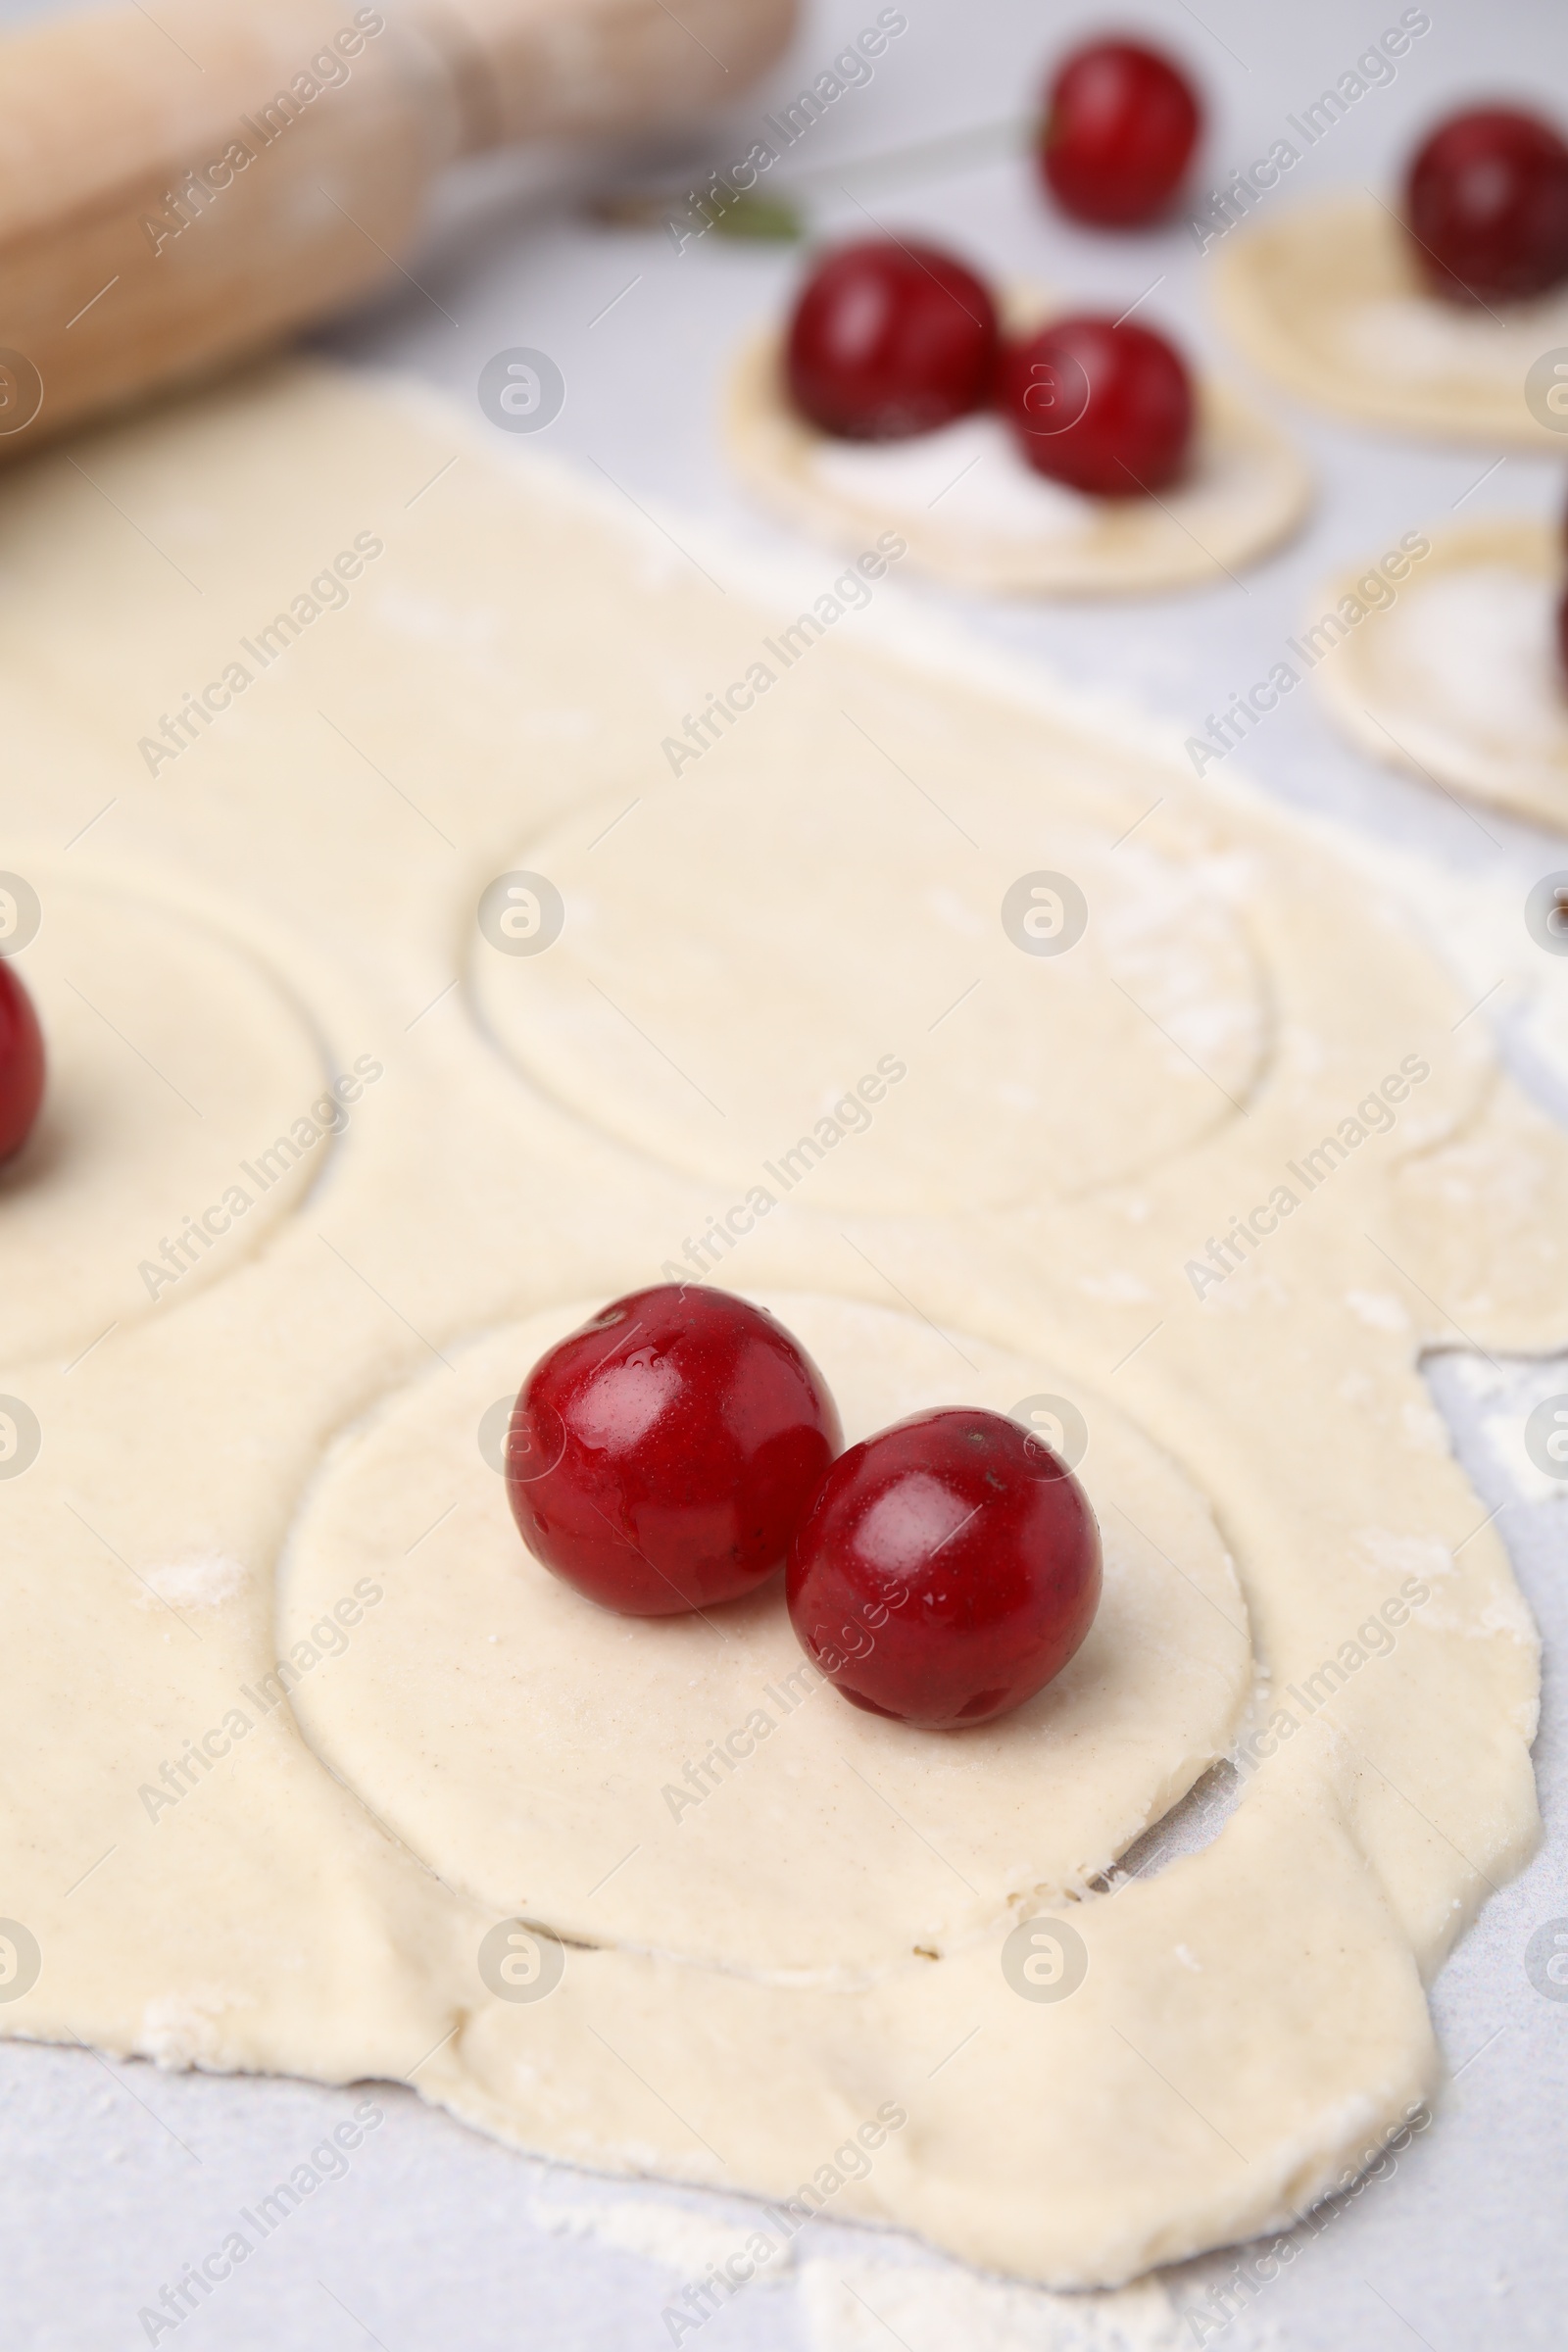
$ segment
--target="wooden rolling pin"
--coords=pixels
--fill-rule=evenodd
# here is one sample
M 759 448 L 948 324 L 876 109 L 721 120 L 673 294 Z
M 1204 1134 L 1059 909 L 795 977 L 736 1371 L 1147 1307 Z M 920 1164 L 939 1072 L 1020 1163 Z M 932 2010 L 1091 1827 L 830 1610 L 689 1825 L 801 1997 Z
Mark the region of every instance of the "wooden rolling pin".
M 589 138 L 672 125 L 737 94 L 780 53 L 792 28 L 795 0 L 155 0 L 55 19 L 0 42 L 0 459 L 18 456 L 92 414 L 216 368 L 360 296 L 388 275 L 412 243 L 434 176 L 453 160 L 520 138 Z

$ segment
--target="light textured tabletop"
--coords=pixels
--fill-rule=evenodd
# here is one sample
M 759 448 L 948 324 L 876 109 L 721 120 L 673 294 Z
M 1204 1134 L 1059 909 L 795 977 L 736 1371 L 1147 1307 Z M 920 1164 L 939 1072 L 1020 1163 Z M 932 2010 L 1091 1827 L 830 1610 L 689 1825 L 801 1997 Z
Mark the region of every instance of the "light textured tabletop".
M 778 2283 L 757 2285 L 681 2341 L 723 2352 L 1052 2348 L 1216 2342 L 1235 2348 L 1545 2352 L 1560 2345 L 1568 2280 L 1561 2190 L 1568 2127 L 1568 2002 L 1542 1997 L 1524 1969 L 1532 1932 L 1568 1912 L 1568 1494 L 1531 1502 L 1511 1484 L 1454 1359 L 1433 1361 L 1433 1391 L 1509 1551 L 1546 1641 L 1545 1706 L 1536 1757 L 1548 1840 L 1530 1870 L 1492 1900 L 1434 1987 L 1448 2079 L 1437 2122 L 1384 2177 L 1299 2231 L 1298 2258 L 1221 2333 L 1208 2298 L 1230 2258 L 1196 2263 L 1132 2298 L 1057 2297 L 977 2281 L 904 2240 L 863 2229 L 811 2225 Z M 391 2087 L 375 2091 L 386 2120 L 352 2161 L 177 2331 L 198 2352 L 291 2345 L 298 2352 L 444 2352 L 523 2344 L 634 2349 L 670 2343 L 675 2294 L 746 2235 L 743 2201 L 589 2177 L 520 2159 Z M 790 248 L 704 238 L 679 254 L 662 234 L 595 226 L 575 200 L 585 168 L 533 161 L 474 167 L 428 243 L 383 300 L 318 340 L 350 363 L 416 371 L 474 413 L 478 374 L 495 352 L 525 344 L 550 353 L 566 384 L 549 446 L 634 498 L 696 512 L 763 551 L 784 544 L 728 482 L 714 433 L 718 384 L 740 335 L 778 315 L 799 265 Z M 9 2346 L 114 2349 L 146 2342 L 136 2314 L 331 2130 L 363 2092 L 160 2073 L 76 2052 L 0 2044 L 0 2299 Z M 999 276 L 1036 280 L 1118 312 L 1133 301 L 1246 382 L 1213 327 L 1207 261 L 1181 227 L 1115 240 L 1076 232 L 1045 211 L 1007 126 L 1029 112 L 1046 59 L 1098 16 L 1008 1 L 904 0 L 909 28 L 779 167 L 775 184 L 809 178 L 815 222 L 846 234 L 874 219 L 954 242 Z M 1298 541 L 1240 582 L 1146 603 L 996 607 L 920 592 L 1015 654 L 1192 730 L 1271 665 L 1322 577 L 1448 514 L 1551 514 L 1563 499 L 1565 467 L 1485 449 L 1438 451 L 1339 426 L 1261 390 L 1320 471 L 1320 504 Z M 1516 92 L 1568 113 L 1568 20 L 1546 0 L 1434 0 L 1432 29 L 1302 162 L 1285 202 L 1332 184 L 1386 189 L 1423 122 L 1479 92 Z M 1339 741 L 1307 694 L 1287 697 L 1237 759 L 1260 790 L 1517 895 L 1568 858 L 1562 843 L 1376 767 Z M 1213 162 L 1248 162 L 1401 11 L 1334 0 L 1288 12 L 1255 0 L 1145 0 L 1114 17 L 1152 27 L 1193 65 L 1211 97 Z M 678 185 L 745 152 L 765 110 L 808 81 L 877 10 L 873 0 L 812 5 L 787 65 L 701 140 L 658 157 L 613 159 L 622 184 Z M 859 168 L 907 145 L 996 124 L 992 157 Z M 1540 1100 L 1568 1121 L 1568 1080 L 1521 1051 L 1515 1067 Z M 0 0 L 0 22 L 35 14 L 28 0 Z

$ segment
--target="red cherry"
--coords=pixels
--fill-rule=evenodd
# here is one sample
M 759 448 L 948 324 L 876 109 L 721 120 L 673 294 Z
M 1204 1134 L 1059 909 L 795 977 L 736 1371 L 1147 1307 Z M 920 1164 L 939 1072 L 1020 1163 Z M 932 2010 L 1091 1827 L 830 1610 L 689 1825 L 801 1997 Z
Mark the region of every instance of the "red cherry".
M 796 408 L 824 432 L 849 439 L 893 440 L 933 429 L 980 407 L 989 397 L 999 335 L 995 304 L 983 282 L 959 261 L 930 245 L 872 239 L 839 248 L 819 262 L 797 301 L 788 333 L 785 361 L 787 383 Z
M 913 1415 L 844 1453 L 832 1467 L 792 1547 L 786 1586 L 791 1620 L 808 1655 L 857 1706 L 921 1728 L 947 1730 L 993 1721 L 1031 1698 L 1068 1662 L 1090 1630 L 1101 1592 L 1102 1559 L 1098 1526 L 1080 1484 L 1042 1441 L 1008 1418 L 981 1409 L 944 1408 Z
M 1035 470 L 1090 494 L 1111 497 L 1163 489 L 1180 473 L 1192 439 L 1195 404 L 1190 378 L 1182 358 L 1164 338 L 1142 326 L 1085 315 L 1054 319 L 1030 339 L 1004 347 L 1000 366 L 998 404 L 1023 457 Z
M 4 1161 L 21 1149 L 32 1129 L 44 1093 L 46 1057 L 41 1031 L 28 994 L 8 963 L 0 959 L 0 1161 Z
M 713 1604 L 756 1590 L 783 1565 L 790 1542 L 842 1442 L 841 1423 L 824 1380 L 807 1353 L 774 1317 L 740 1298 L 700 1287 L 669 1284 L 615 1300 L 546 1353 L 527 1375 L 516 1400 L 507 1442 L 508 1497 L 525 1543 L 546 1567 L 595 1601 L 632 1616 L 661 1616 Z
M 1043 179 L 1063 210 L 1078 220 L 1102 226 L 1124 227 L 1148 223 L 1163 210 L 1186 173 L 1200 130 L 1202 111 L 1188 79 L 1169 59 L 1138 42 L 1111 40 L 1090 44 L 1072 53 L 1058 68 L 1049 87 L 1039 156 Z
M 1568 276 L 1568 146 L 1550 123 L 1526 112 L 1490 107 L 1455 116 L 1438 127 L 1417 152 L 1407 175 L 1404 214 L 1430 291 L 1456 301 L 1523 300 L 1546 291 Z

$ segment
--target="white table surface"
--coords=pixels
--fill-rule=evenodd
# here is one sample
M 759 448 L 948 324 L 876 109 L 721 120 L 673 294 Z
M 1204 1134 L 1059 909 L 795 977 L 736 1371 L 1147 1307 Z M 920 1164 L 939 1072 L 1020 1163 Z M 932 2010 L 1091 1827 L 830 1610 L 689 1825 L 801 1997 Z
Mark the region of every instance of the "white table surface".
M 1547 1642 L 1545 1706 L 1537 1758 L 1548 1840 L 1531 1869 L 1494 1899 L 1436 1984 L 1433 2002 L 1450 2076 L 1435 2128 L 1324 2228 L 1219 2342 L 1230 2352 L 1557 2352 L 1568 2336 L 1568 2004 L 1541 1997 L 1523 1969 L 1532 1930 L 1568 1912 L 1568 1499 L 1524 1501 L 1488 1446 L 1450 1360 L 1434 1360 L 1432 1385 L 1486 1504 L 1508 1503 L 1499 1524 Z M 629 2351 L 671 2341 L 662 2312 L 679 2284 L 745 2235 L 744 2201 L 594 2178 L 511 2155 L 396 2088 L 383 2090 L 384 2126 L 354 2162 L 177 2331 L 181 2351 L 436 2352 L 528 2345 Z M 472 410 L 480 367 L 498 349 L 530 344 L 558 360 L 568 391 L 548 442 L 560 456 L 604 467 L 627 492 L 698 513 L 765 550 L 784 541 L 737 498 L 714 444 L 714 399 L 727 354 L 745 327 L 777 315 L 799 265 L 790 249 L 706 239 L 680 256 L 659 232 L 608 231 L 584 219 L 561 168 L 475 168 L 404 283 L 318 340 L 349 363 L 413 369 Z M 124 2352 L 147 2341 L 136 2312 L 331 2128 L 360 2096 L 292 2082 L 169 2075 L 82 2052 L 0 2044 L 0 2328 L 12 2351 Z M 984 166 L 838 176 L 839 167 L 1028 111 L 1046 60 L 1099 14 L 1004 0 L 903 0 L 910 28 L 774 175 L 820 174 L 814 219 L 846 233 L 875 218 L 954 242 L 1002 276 L 1032 277 L 1118 311 L 1164 273 L 1141 314 L 1219 360 L 1203 262 L 1181 227 L 1112 241 L 1075 231 L 1047 213 L 1022 163 L 1004 147 Z M 1148 603 L 1003 608 L 951 599 L 956 623 L 1189 729 L 1267 667 L 1323 575 L 1450 513 L 1550 513 L 1562 502 L 1568 466 L 1486 450 L 1436 452 L 1344 427 L 1264 393 L 1319 467 L 1323 494 L 1308 529 L 1243 582 Z M 986 2287 L 901 2237 L 813 2223 L 781 2283 L 754 2286 L 699 2331 L 703 2352 L 883 2351 L 1033 2352 L 1198 2341 L 1184 2315 L 1229 2268 L 1221 2257 L 1165 2276 L 1168 2300 L 1065 2297 Z M 1485 91 L 1525 95 L 1568 115 L 1568 16 L 1551 0 L 1431 0 L 1432 29 L 1298 169 L 1287 201 L 1317 186 L 1365 183 L 1384 191 L 1425 121 Z M 1152 27 L 1192 63 L 1211 101 L 1213 162 L 1247 162 L 1400 13 L 1400 3 L 1140 0 L 1112 20 Z M 1288 697 L 1247 747 L 1246 769 L 1260 789 L 1524 894 L 1540 873 L 1568 864 L 1563 843 L 1382 770 L 1340 743 L 1306 693 Z M 876 0 L 814 0 L 787 67 L 697 142 L 614 166 L 622 181 L 664 186 L 744 152 L 763 110 L 799 89 L 876 10 Z M 1521 1076 L 1567 1121 L 1568 1085 L 1522 1059 Z M 0 24 L 36 14 L 37 0 L 0 0 Z

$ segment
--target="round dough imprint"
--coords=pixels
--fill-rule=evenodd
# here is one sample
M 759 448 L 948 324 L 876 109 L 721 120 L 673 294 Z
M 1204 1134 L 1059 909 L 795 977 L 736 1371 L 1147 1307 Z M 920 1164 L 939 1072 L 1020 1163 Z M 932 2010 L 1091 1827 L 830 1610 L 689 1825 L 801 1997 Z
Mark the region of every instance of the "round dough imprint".
M 548 875 L 565 900 L 564 933 L 546 955 L 510 956 L 476 934 L 470 979 L 480 1019 L 521 1071 L 580 1116 L 668 1165 L 747 1194 L 753 1187 L 828 1210 L 943 1214 L 1092 1191 L 1159 1164 L 1240 1116 L 1265 1066 L 1271 1040 L 1267 980 L 1229 894 L 1228 874 L 1150 825 L 1119 846 L 1074 815 L 985 803 L 977 782 L 959 814 L 978 839 L 967 853 L 866 734 L 844 730 L 864 784 L 848 796 L 827 763 L 770 757 L 760 710 L 740 772 L 715 758 L 681 782 L 683 823 L 656 825 L 601 805 L 517 853 L 515 866 Z M 1003 906 L 1035 873 L 1073 884 L 1087 927 L 1062 954 L 1026 953 Z M 1012 838 L 1006 862 L 982 846 Z
M 573 1939 L 651 1951 L 780 1982 L 853 1981 L 932 1958 L 980 1934 L 1014 1901 L 1083 1886 L 1163 1814 L 1227 1747 L 1250 1689 L 1252 1652 L 1244 1600 L 1207 1504 L 1176 1466 L 1131 1424 L 1058 1372 L 965 1338 L 975 1371 L 914 1318 L 848 1301 L 799 1295 L 765 1298 L 824 1369 L 852 1443 L 915 1408 L 960 1400 L 1001 1409 L 1069 1386 L 1085 1405 L 1091 1436 L 1081 1475 L 1102 1527 L 1106 1589 L 1095 1628 L 1068 1668 L 1030 1704 L 992 1728 L 941 1737 L 910 1731 L 841 1702 L 795 1642 L 779 1585 L 709 1615 L 636 1622 L 596 1607 L 547 1573 L 520 1546 L 500 1476 L 475 1440 L 481 1418 L 589 1307 L 561 1308 L 473 1342 L 439 1370 L 395 1393 L 336 1444 L 294 1524 L 279 1576 L 278 1656 L 304 1642 L 322 1662 L 291 1693 L 296 1716 L 316 1752 L 429 1867 L 502 1915 L 530 1916 Z M 385 1594 L 346 1633 L 333 1613 L 364 1578 Z
M 1372 612 L 1313 674 L 1326 706 L 1346 733 L 1375 758 L 1422 773 L 1442 785 L 1568 831 L 1568 700 L 1556 641 L 1555 615 L 1567 569 L 1559 530 L 1538 521 L 1500 519 L 1432 536 L 1432 553 L 1390 608 Z M 1355 588 L 1348 573 L 1325 592 L 1328 607 Z
M 987 414 L 967 417 L 940 431 L 883 445 L 849 443 L 821 434 L 797 415 L 780 388 L 778 336 L 768 333 L 746 346 L 735 366 L 725 403 L 729 456 L 747 485 L 786 520 L 853 553 L 872 548 L 881 532 L 895 528 L 907 543 L 907 561 L 925 572 L 979 591 L 1066 596 L 1142 594 L 1203 583 L 1260 557 L 1296 529 L 1311 502 L 1312 477 L 1289 442 L 1268 421 L 1223 386 L 1200 385 L 1197 455 L 1189 475 L 1162 496 L 1113 500 L 1093 498 L 1038 476 L 1017 456 L 1000 419 Z
M 134 1318 L 171 1308 L 244 1262 L 299 1200 L 326 1158 L 329 1138 L 302 1150 L 289 1131 L 322 1094 L 321 1053 L 306 1022 L 265 969 L 198 918 L 167 904 L 34 872 L 42 915 L 35 937 L 13 956 L 45 1029 L 49 1081 L 39 1122 L 24 1151 L 0 1172 L 0 1290 L 6 1361 L 70 1354 Z
M 1568 290 L 1496 311 L 1452 305 L 1426 292 L 1396 215 L 1372 197 L 1355 195 L 1322 201 L 1238 230 L 1217 253 L 1216 300 L 1223 325 L 1250 359 L 1294 394 L 1358 419 L 1453 440 L 1507 443 L 1561 457 L 1568 453 L 1562 435 L 1540 423 L 1525 400 L 1525 380 L 1534 364 L 1555 347 L 1568 347 Z

